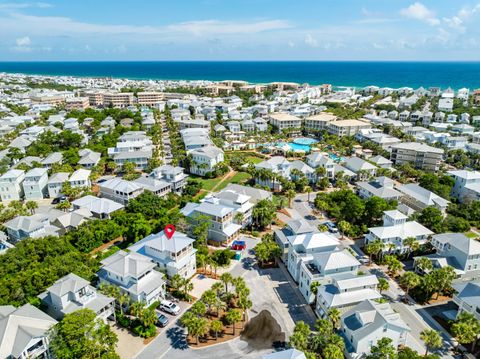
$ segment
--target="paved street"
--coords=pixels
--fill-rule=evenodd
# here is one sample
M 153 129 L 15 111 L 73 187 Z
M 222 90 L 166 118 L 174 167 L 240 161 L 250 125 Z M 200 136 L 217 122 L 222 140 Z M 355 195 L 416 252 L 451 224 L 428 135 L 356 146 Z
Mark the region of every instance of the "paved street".
M 258 269 L 252 256 L 247 254 L 243 259 L 234 266 L 229 272 L 234 276 L 243 276 L 248 286 L 251 290 L 251 299 L 254 307 L 249 312 L 249 317 L 254 317 L 263 310 L 268 310 L 276 320 L 287 338 L 292 333 L 295 323 L 301 320 L 313 325 L 316 317 L 303 299 L 285 269 L 281 268 L 265 269 Z M 141 352 L 137 355 L 137 359 L 166 358 L 196 358 L 200 359 L 207 358 L 259 358 L 262 354 L 272 351 L 267 349 L 259 351 L 252 348 L 244 341 L 238 338 L 232 341 L 200 349 L 191 349 L 186 345 L 184 333 L 184 329 L 175 322 L 166 329 Z M 247 248 L 252 248 L 258 240 L 246 239 Z

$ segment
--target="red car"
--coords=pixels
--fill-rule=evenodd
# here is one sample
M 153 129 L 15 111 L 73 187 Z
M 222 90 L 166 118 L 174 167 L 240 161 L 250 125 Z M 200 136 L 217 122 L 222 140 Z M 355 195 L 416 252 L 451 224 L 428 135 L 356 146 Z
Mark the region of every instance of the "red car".
M 246 247 L 245 241 L 234 241 L 231 246 L 231 249 L 234 250 L 242 250 L 242 251 L 247 248 Z

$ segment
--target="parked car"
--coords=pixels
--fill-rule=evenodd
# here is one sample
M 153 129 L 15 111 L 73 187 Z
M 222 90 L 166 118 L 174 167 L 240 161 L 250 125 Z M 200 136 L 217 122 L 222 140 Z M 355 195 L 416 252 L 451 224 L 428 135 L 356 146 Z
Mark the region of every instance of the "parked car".
M 165 327 L 168 323 L 169 322 L 167 317 L 164 315 L 160 313 L 157 313 L 157 325 L 161 327 Z
M 327 227 L 329 231 L 329 232 L 334 233 L 338 233 L 338 229 L 336 225 L 334 223 L 330 222 L 326 222 L 325 224 Z
M 368 256 L 361 256 L 357 258 L 360 263 L 365 265 L 370 263 L 370 260 Z
M 172 302 L 167 300 L 163 300 L 160 304 L 160 310 L 172 315 L 178 315 L 180 311 L 180 307 Z
M 52 204 L 57 204 L 62 203 L 66 201 L 67 201 L 67 197 L 65 196 L 61 196 L 53 199 Z
M 234 241 L 231 246 L 231 249 L 236 251 L 240 251 L 246 249 L 246 245 L 245 241 Z

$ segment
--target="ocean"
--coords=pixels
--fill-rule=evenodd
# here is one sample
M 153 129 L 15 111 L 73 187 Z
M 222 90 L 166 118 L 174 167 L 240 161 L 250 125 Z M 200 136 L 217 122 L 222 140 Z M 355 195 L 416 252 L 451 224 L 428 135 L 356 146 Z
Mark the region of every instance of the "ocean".
M 64 75 L 84 77 L 105 77 L 141 79 L 188 80 L 243 80 L 255 83 L 265 83 L 279 81 L 306 83 L 314 85 L 327 83 L 336 86 L 345 86 L 362 87 L 370 85 L 396 88 L 405 86 L 414 88 L 431 86 L 458 89 L 464 87 L 472 89 L 480 88 L 480 62 L 333 62 L 267 61 L 263 62 L 255 61 L 248 62 L 212 61 L 179 62 L 167 61 L 129 61 L 127 62 L 0 62 L 0 72 L 51 75 Z

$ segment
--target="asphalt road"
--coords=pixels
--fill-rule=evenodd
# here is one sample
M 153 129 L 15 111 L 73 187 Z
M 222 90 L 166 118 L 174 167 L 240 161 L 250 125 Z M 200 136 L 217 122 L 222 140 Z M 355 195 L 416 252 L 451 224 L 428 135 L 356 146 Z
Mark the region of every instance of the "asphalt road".
M 296 322 L 302 320 L 313 326 L 316 317 L 303 299 L 297 288 L 284 268 L 262 269 L 258 268 L 252 255 L 246 254 L 242 261 L 236 264 L 230 272 L 234 276 L 243 276 L 251 291 L 252 309 L 249 313 L 249 317 L 254 317 L 263 310 L 268 310 L 276 320 L 287 338 L 292 333 Z M 189 348 L 186 344 L 184 329 L 178 325 L 178 321 L 172 321 L 157 337 L 136 356 L 137 359 L 169 358 L 176 359 L 198 359 L 227 358 L 231 359 L 242 358 L 261 358 L 265 354 L 273 351 L 273 349 L 264 349 L 260 350 L 254 349 L 246 342 L 238 338 L 234 340 L 204 348 L 198 349 Z M 256 241 L 247 238 L 247 248 L 251 248 L 255 245 Z

